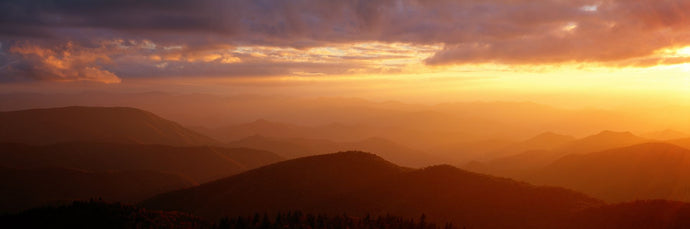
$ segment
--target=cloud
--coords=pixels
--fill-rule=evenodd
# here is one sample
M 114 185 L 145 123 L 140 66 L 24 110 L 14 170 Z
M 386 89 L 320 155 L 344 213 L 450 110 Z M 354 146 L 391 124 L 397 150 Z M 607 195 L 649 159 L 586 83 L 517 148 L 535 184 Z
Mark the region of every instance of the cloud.
M 9 53 L 20 57 L 18 60 L 13 60 L 14 64 L 9 64 L 0 72 L 0 76 L 4 75 L 21 76 L 36 80 L 53 81 L 89 81 L 105 83 L 120 83 L 121 79 L 111 72 L 100 67 L 100 63 L 106 63 L 111 60 L 107 55 L 97 50 L 81 48 L 75 48 L 71 42 L 61 47 L 56 47 L 53 49 L 47 49 L 29 43 L 15 44 L 9 49 Z
M 362 0 L 336 1 L 306 0 L 285 1 L 277 0 L 122 0 L 67 0 L 61 1 L 39 0 L 34 1 L 8 0 L 0 2 L 0 41 L 6 56 L 0 56 L 0 72 L 10 69 L 22 72 L 32 79 L 51 80 L 111 79 L 144 75 L 195 74 L 186 69 L 200 69 L 209 74 L 231 76 L 323 71 L 323 66 L 336 67 L 337 71 L 321 72 L 376 72 L 385 67 L 379 64 L 384 60 L 405 59 L 411 54 L 400 54 L 374 47 L 359 53 L 352 51 L 335 55 L 318 55 L 315 50 L 343 50 L 343 46 L 358 44 L 379 44 L 382 48 L 406 45 L 422 52 L 411 55 L 424 56 L 424 60 L 413 59 L 428 65 L 475 64 L 489 63 L 524 64 L 593 63 L 612 66 L 641 66 L 676 63 L 687 58 L 659 56 L 659 50 L 680 48 L 690 46 L 690 22 L 686 12 L 690 12 L 690 2 L 683 0 Z M 55 50 L 51 55 L 41 57 L 37 51 L 25 53 L 10 50 L 28 40 L 42 50 Z M 71 42 L 80 57 L 66 57 L 54 48 Z M 52 61 L 69 62 L 70 70 L 59 69 Z M 379 61 L 373 66 L 364 60 Z M 259 66 L 267 69 L 247 70 Z M 376 55 L 381 50 L 386 55 Z

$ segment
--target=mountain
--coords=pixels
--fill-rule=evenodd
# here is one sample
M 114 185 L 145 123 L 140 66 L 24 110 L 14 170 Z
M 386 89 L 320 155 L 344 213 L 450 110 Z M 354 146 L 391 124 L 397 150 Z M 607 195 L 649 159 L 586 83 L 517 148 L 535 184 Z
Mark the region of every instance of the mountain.
M 670 129 L 666 129 L 661 131 L 646 133 L 642 135 L 643 137 L 656 140 L 664 141 L 677 139 L 686 138 L 690 137 L 690 135 L 687 134 L 682 132 Z
M 34 145 L 16 144 L 10 143 L 0 144 L 0 166 L 15 168 L 60 167 L 102 172 L 109 171 L 142 170 L 150 170 L 160 172 L 177 174 L 188 178 L 198 183 L 206 182 L 255 168 L 282 160 L 282 158 L 270 152 L 243 148 L 226 148 L 207 146 L 195 146 L 183 147 L 159 145 L 72 142 L 38 146 Z
M 133 203 L 160 193 L 193 186 L 194 182 L 176 175 L 150 171 L 99 172 L 91 172 L 80 170 L 60 168 L 13 169 L 0 167 L 0 212 L 9 212 L 49 204 L 75 200 L 82 200 L 101 197 L 107 200 L 128 202 Z
M 226 142 L 239 140 L 246 137 L 260 135 L 258 136 L 279 137 L 303 137 L 311 133 L 308 127 L 275 122 L 273 122 L 263 119 L 258 119 L 252 122 L 206 130 L 204 133 Z
M 234 216 L 251 214 L 255 212 L 273 212 L 300 209 L 310 212 L 361 214 L 398 214 L 404 217 L 417 217 L 423 213 L 431 220 L 459 222 L 474 228 L 547 228 L 566 218 L 572 212 L 591 206 L 598 206 L 602 202 L 578 193 L 559 188 L 539 187 L 506 179 L 472 173 L 449 166 L 437 166 L 416 170 L 404 168 L 391 163 L 375 155 L 361 152 L 342 152 L 333 154 L 305 157 L 278 163 L 191 188 L 159 195 L 141 203 L 145 208 L 187 211 L 205 217 L 217 218 L 226 215 Z
M 463 163 L 473 161 L 483 161 L 491 158 L 495 156 L 494 153 L 502 150 L 512 145 L 516 144 L 517 142 L 503 139 L 486 139 L 476 141 L 462 142 L 439 146 L 434 147 L 431 151 L 436 152 L 451 160 L 452 163 Z
M 292 159 L 307 156 L 336 152 L 337 144 L 333 141 L 321 139 L 291 138 L 285 138 L 269 137 L 261 135 L 253 135 L 234 141 L 227 143 L 226 146 L 231 147 L 241 147 L 264 150 L 273 152 L 285 158 Z
M 668 143 L 680 146 L 687 149 L 690 149 L 690 138 L 679 138 L 681 139 L 676 139 L 665 141 Z
M 636 136 L 629 132 L 602 131 L 600 133 L 583 138 L 568 142 L 559 147 L 553 149 L 533 150 L 526 151 L 518 154 L 494 159 L 483 164 L 482 167 L 486 170 L 472 170 L 474 171 L 496 175 L 522 179 L 536 169 L 539 169 L 567 155 L 587 153 L 628 146 L 643 143 L 651 141 L 650 140 Z M 468 168 L 479 168 L 476 163 L 473 163 L 473 167 Z
M 389 215 L 381 216 L 354 216 L 345 214 L 329 215 L 304 213 L 298 210 L 272 215 L 258 213 L 251 215 L 228 218 L 223 218 L 213 223 L 202 218 L 189 214 L 172 211 L 157 211 L 126 204 L 91 200 L 87 201 L 76 201 L 68 205 L 53 207 L 42 207 L 28 210 L 20 213 L 0 216 L 3 228 L 29 228 L 33 229 L 54 228 L 93 228 L 116 229 L 136 229 L 145 228 L 168 229 L 257 229 L 280 228 L 339 228 L 360 229 L 383 228 L 412 229 L 454 229 L 463 227 L 450 224 L 439 224 L 426 220 L 424 216 L 420 216 L 419 220 Z
M 234 216 L 267 211 L 286 211 L 294 209 L 305 209 L 313 205 L 318 205 L 324 201 L 334 197 L 334 195 L 347 190 L 356 189 L 380 180 L 391 175 L 400 173 L 408 169 L 398 166 L 372 154 L 357 152 L 346 152 L 333 154 L 305 157 L 278 163 L 212 182 L 203 184 L 197 188 L 177 191 L 160 195 L 144 202 L 143 206 L 154 209 L 186 210 L 202 216 L 217 217 L 228 215 Z
M 357 141 L 344 142 L 340 142 L 322 139 L 294 138 L 278 138 L 255 135 L 225 144 L 226 146 L 233 147 L 243 147 L 270 151 L 286 158 L 294 158 L 343 151 L 350 151 L 354 150 L 361 151 L 378 152 L 380 156 L 385 159 L 404 166 L 417 167 L 427 166 L 440 160 L 429 154 L 403 146 L 387 139 L 379 138 L 369 138 Z
M 133 108 L 121 107 L 62 107 L 60 108 L 36 109 L 4 112 L 0 112 L 0 141 L 7 142 L 33 144 L 48 144 L 64 142 L 99 142 L 122 143 L 157 144 L 182 146 L 191 145 L 218 145 L 216 141 L 208 137 L 187 129 L 176 123 L 157 116 L 149 112 Z
M 690 228 L 690 204 L 688 203 L 663 200 L 646 200 L 619 204 L 607 205 L 591 208 L 576 214 L 568 226 L 562 228 L 570 228 L 574 229 L 589 228 L 593 229 L 598 228 L 607 229 L 614 228 L 637 229 L 677 229 Z
M 609 149 L 633 145 L 648 142 L 652 141 L 651 140 L 637 136 L 629 132 L 621 132 L 609 131 L 607 130 L 575 141 L 560 148 L 558 151 L 577 154 L 578 153 L 589 153 Z
M 0 221 L 4 228 L 21 228 L 30 229 L 53 228 L 90 228 L 113 229 L 131 229 L 146 228 L 169 229 L 212 229 L 211 224 L 196 216 L 179 212 L 169 212 L 144 209 L 131 205 L 119 203 L 112 203 L 91 200 L 89 201 L 76 201 L 68 205 L 43 207 L 32 209 L 14 214 L 0 215 Z
M 524 141 L 512 145 L 503 150 L 505 151 L 520 152 L 539 150 L 549 150 L 559 148 L 571 143 L 577 139 L 572 136 L 559 134 L 551 132 L 545 132 Z
M 646 143 L 638 145 L 592 153 L 567 156 L 538 171 L 529 181 L 537 183 L 566 187 L 612 202 L 630 201 L 640 199 L 664 199 L 684 201 L 690 201 L 690 150 L 666 143 Z

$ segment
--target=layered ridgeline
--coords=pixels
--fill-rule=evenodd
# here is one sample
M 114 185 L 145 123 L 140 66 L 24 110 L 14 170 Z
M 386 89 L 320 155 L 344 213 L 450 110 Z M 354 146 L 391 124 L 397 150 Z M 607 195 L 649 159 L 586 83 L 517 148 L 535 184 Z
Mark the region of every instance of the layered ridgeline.
M 539 169 L 565 156 L 594 152 L 603 150 L 634 145 L 652 141 L 635 135 L 629 132 L 602 131 L 602 132 L 579 139 L 567 142 L 557 147 L 549 149 L 530 150 L 503 157 L 501 157 L 481 163 L 476 161 L 465 166 L 472 171 L 500 176 L 504 176 L 519 179 L 523 179 Z
M 235 141 L 230 142 L 225 146 L 232 147 L 242 147 L 265 150 L 273 152 L 285 158 L 295 158 L 343 151 L 354 150 L 373 152 L 385 159 L 400 165 L 412 167 L 423 167 L 439 163 L 442 161 L 439 157 L 420 151 L 412 149 L 383 138 L 369 138 L 361 140 L 344 142 L 321 139 L 299 138 L 283 138 L 269 137 L 258 135 L 254 135 Z
M 221 178 L 282 160 L 282 158 L 270 152 L 243 148 L 223 148 L 214 140 L 184 128 L 174 122 L 163 119 L 148 112 L 129 108 L 74 107 L 40 109 L 0 113 L 0 167 L 5 167 L 0 172 L 3 178 L 0 212 L 14 211 L 43 204 L 100 197 L 110 201 L 135 202 L 158 193 L 179 189 Z
M 98 142 L 121 143 L 157 144 L 181 146 L 198 145 L 219 145 L 215 140 L 185 128 L 174 122 L 162 118 L 152 113 L 134 108 L 120 107 L 64 107 L 60 108 L 36 109 L 18 111 L 0 112 L 0 142 L 7 142 L 33 144 L 48 144 L 64 142 Z
M 183 147 L 159 145 L 152 145 L 105 143 L 73 142 L 37 146 L 31 145 L 8 143 L 0 144 L 0 166 L 20 168 L 60 167 L 94 171 L 148 170 L 179 175 L 196 183 L 202 183 L 221 178 L 282 160 L 282 158 L 270 152 L 266 151 L 243 148 L 225 148 L 209 146 L 195 146 Z
M 690 150 L 675 145 L 664 143 L 646 143 L 632 146 L 584 154 L 576 154 L 567 156 L 547 166 L 528 178 L 530 182 L 567 187 L 611 202 L 630 201 L 640 199 L 664 199 L 686 201 L 690 201 Z
M 141 208 L 131 205 L 90 200 L 90 201 L 76 201 L 68 205 L 53 207 L 42 207 L 11 215 L 0 215 L 0 221 L 4 227 L 11 228 L 119 228 L 125 228 L 192 229 L 258 229 L 281 228 L 316 228 L 320 229 L 333 228 L 367 229 L 376 228 L 419 229 L 446 229 L 463 228 L 462 226 L 450 224 L 438 224 L 426 220 L 424 215 L 414 219 L 388 215 L 384 216 L 355 216 L 344 214 L 337 215 L 315 214 L 306 214 L 300 211 L 291 211 L 270 215 L 263 213 L 257 213 L 252 215 L 224 218 L 214 222 L 190 214 L 172 211 L 160 211 Z
M 423 213 L 431 220 L 442 222 L 459 222 L 471 228 L 552 228 L 567 220 L 573 212 L 589 207 L 602 205 L 600 201 L 575 192 L 559 188 L 539 187 L 506 179 L 472 173 L 449 166 L 437 166 L 416 170 L 400 167 L 372 154 L 359 152 L 342 152 L 333 154 L 307 157 L 278 163 L 191 188 L 159 195 L 141 203 L 147 208 L 186 211 L 205 217 L 216 218 L 227 215 L 234 216 L 251 214 L 255 212 L 276 212 L 297 209 L 309 212 L 339 214 L 345 212 L 356 215 L 368 213 L 377 214 L 393 214 L 405 217 L 417 217 Z
M 8 143 L 0 144 L 0 166 L 8 168 L 0 171 L 3 183 L 0 198 L 0 212 L 14 211 L 52 203 L 101 197 L 106 200 L 133 203 L 160 193 L 188 187 L 238 173 L 282 160 L 282 158 L 270 152 L 243 148 L 225 148 L 205 146 L 182 147 L 158 145 L 144 145 L 109 143 L 63 143 L 39 146 Z
M 92 198 L 96 198 L 133 203 L 160 193 L 192 186 L 196 183 L 177 175 L 151 171 L 130 171 L 96 172 L 64 168 L 51 168 L 17 169 L 0 167 L 0 212 L 14 212 L 33 207 L 47 205 L 51 205 Z

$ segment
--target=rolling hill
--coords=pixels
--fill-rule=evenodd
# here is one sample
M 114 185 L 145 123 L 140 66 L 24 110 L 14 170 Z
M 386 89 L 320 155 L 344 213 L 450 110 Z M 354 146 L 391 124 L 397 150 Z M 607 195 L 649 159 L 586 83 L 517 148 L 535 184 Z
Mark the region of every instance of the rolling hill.
M 559 188 L 539 187 L 506 179 L 472 173 L 449 166 L 436 166 L 418 170 L 409 169 L 395 165 L 375 155 L 361 152 L 343 152 L 333 154 L 305 157 L 278 163 L 212 182 L 196 187 L 162 194 L 141 203 L 144 208 L 187 211 L 201 216 L 214 218 L 226 215 L 244 215 L 256 212 L 272 212 L 299 209 L 309 212 L 365 214 L 370 213 L 377 214 L 384 213 L 399 214 L 404 217 L 417 217 L 423 213 L 431 220 L 454 221 L 476 228 L 548 228 L 564 220 L 573 212 L 587 207 L 601 205 L 600 201 L 578 193 Z
M 159 145 L 72 142 L 38 146 L 32 145 L 8 143 L 0 144 L 0 166 L 15 168 L 60 167 L 102 172 L 109 171 L 144 170 L 178 174 L 198 183 L 203 183 L 283 160 L 282 158 L 270 152 L 243 148 L 226 148 L 207 146 L 195 146 L 183 147 Z
M 538 171 L 529 181 L 541 184 L 555 185 L 573 189 L 612 202 L 630 201 L 640 199 L 664 199 L 684 201 L 690 201 L 690 150 L 666 143 L 647 143 L 632 146 L 592 153 L 567 156 Z
M 0 142 L 35 144 L 48 144 L 66 142 L 98 142 L 121 143 L 157 144 L 181 146 L 200 145 L 219 145 L 215 140 L 185 128 L 174 122 L 164 119 L 149 112 L 133 108 L 121 107 L 63 107 L 59 108 L 36 109 L 16 111 L 0 112 Z
M 271 151 L 285 158 L 295 158 L 344 151 L 358 150 L 359 151 L 376 152 L 385 159 L 400 165 L 414 167 L 421 167 L 430 165 L 441 160 L 427 153 L 406 147 L 389 140 L 381 138 L 369 138 L 357 141 L 340 142 L 322 139 L 294 138 L 278 138 L 255 135 L 228 143 L 226 146 L 233 147 L 243 147 Z
M 523 179 L 534 171 L 543 167 L 567 155 L 587 153 L 634 145 L 652 141 L 647 139 L 636 136 L 629 132 L 602 131 L 600 133 L 565 143 L 559 147 L 552 149 L 531 150 L 509 156 L 494 159 L 484 163 L 479 163 L 475 162 L 467 165 L 467 168 L 474 171 L 519 179 Z
M 63 168 L 11 169 L 13 168 L 0 168 L 0 212 L 10 212 L 50 204 L 69 202 L 76 200 L 83 200 L 102 197 L 107 200 L 133 203 L 160 193 L 193 186 L 194 182 L 176 175 L 150 171 L 95 172 Z
M 512 141 L 497 139 L 493 139 L 460 143 L 435 148 L 435 151 L 442 153 L 448 158 L 456 159 L 453 161 L 460 164 L 475 161 L 488 161 L 499 158 L 503 158 L 529 151 L 552 150 L 563 146 L 574 141 L 575 137 L 549 132 L 545 132 L 523 141 Z
M 196 216 L 179 212 L 169 212 L 144 209 L 128 204 L 103 202 L 105 201 L 88 200 L 90 201 L 75 201 L 68 205 L 40 207 L 14 214 L 0 215 L 0 221 L 4 228 L 21 228 L 30 229 L 53 228 L 96 228 L 105 229 L 146 228 L 169 229 L 204 229 L 219 228 L 211 226 L 212 224 Z
M 679 229 L 690 228 L 690 203 L 661 200 L 646 200 L 644 201 L 639 201 L 608 205 L 601 206 L 592 208 L 579 212 L 572 217 L 571 223 L 563 228 L 581 229 L 582 228 L 598 228 L 607 229 L 614 228 L 637 229 Z

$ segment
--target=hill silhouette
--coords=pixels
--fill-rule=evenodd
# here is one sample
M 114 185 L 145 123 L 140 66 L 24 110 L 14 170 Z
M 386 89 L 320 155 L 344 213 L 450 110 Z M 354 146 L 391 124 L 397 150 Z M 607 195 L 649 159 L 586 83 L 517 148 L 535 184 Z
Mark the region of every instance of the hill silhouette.
M 76 201 L 68 205 L 53 207 L 41 207 L 10 215 L 0 215 L 0 221 L 5 228 L 75 228 L 134 229 L 147 228 L 174 229 L 258 229 L 281 228 L 313 228 L 317 229 L 336 228 L 364 229 L 379 228 L 418 229 L 446 229 L 463 228 L 449 223 L 441 225 L 427 220 L 424 215 L 414 219 L 388 215 L 370 216 L 355 216 L 344 214 L 333 215 L 304 213 L 300 211 L 290 211 L 269 215 L 265 213 L 256 213 L 252 215 L 224 218 L 214 222 L 186 213 L 171 211 L 160 211 L 147 209 L 127 204 L 91 200 L 89 201 Z
M 227 148 L 208 146 L 197 146 L 183 147 L 159 145 L 72 142 L 38 146 L 8 143 L 0 144 L 0 166 L 20 168 L 53 167 L 59 167 L 72 168 L 91 171 L 103 171 L 148 170 L 181 175 L 198 183 L 206 182 L 238 173 L 282 160 L 282 158 L 270 152 L 243 148 Z
M 680 139 L 676 139 L 665 141 L 666 142 L 672 144 L 688 149 L 690 149 L 690 138 L 678 138 Z
M 121 143 L 158 144 L 182 146 L 195 145 L 218 145 L 216 141 L 208 137 L 187 129 L 176 123 L 157 116 L 149 112 L 133 108 L 121 107 L 62 107 L 60 108 L 36 109 L 4 112 L 0 112 L 0 142 L 7 142 L 33 144 L 48 144 L 64 142 L 100 142 Z
M 643 137 L 651 139 L 663 141 L 679 139 L 683 138 L 687 138 L 690 136 L 689 135 L 683 132 L 678 131 L 671 129 L 665 129 L 665 130 L 653 132 L 646 133 L 642 135 Z
M 497 139 L 493 139 L 461 143 L 435 149 L 448 156 L 446 158 L 455 158 L 457 163 L 461 164 L 474 161 L 489 161 L 494 159 L 507 157 L 530 151 L 537 151 L 552 150 L 563 146 L 574 141 L 574 137 L 568 135 L 564 135 L 551 132 L 544 132 L 523 141 L 512 141 Z
M 377 152 L 378 155 L 399 165 L 414 167 L 421 167 L 430 165 L 435 161 L 439 161 L 437 158 L 424 152 L 412 149 L 383 138 L 369 138 L 356 141 L 340 142 L 322 139 L 294 138 L 278 138 L 255 135 L 228 143 L 227 146 L 234 147 L 244 147 L 270 151 L 286 158 L 295 158 L 342 151 L 355 150 L 371 152 Z
M 574 229 L 587 228 L 603 228 L 648 229 L 677 229 L 690 228 L 690 203 L 661 200 L 645 200 L 618 204 L 601 206 L 589 209 L 576 213 L 570 224 L 561 228 L 570 228 Z
M 262 211 L 271 212 L 299 209 L 311 212 L 364 214 L 370 212 L 374 214 L 399 214 L 404 217 L 416 217 L 424 212 L 432 220 L 461 222 L 465 225 L 486 228 L 504 228 L 508 226 L 515 228 L 543 228 L 565 218 L 572 212 L 591 206 L 600 205 L 600 201 L 578 193 L 559 188 L 538 187 L 510 180 L 472 173 L 449 166 L 437 166 L 419 170 L 413 170 L 398 166 L 372 154 L 360 152 L 343 152 L 333 154 L 305 157 L 278 163 L 219 180 L 196 187 L 163 194 L 142 202 L 142 206 L 155 209 L 187 211 L 201 216 L 215 218 L 227 215 L 244 215 Z
M 533 172 L 567 155 L 587 153 L 628 146 L 652 141 L 647 139 L 636 136 L 629 132 L 602 131 L 600 133 L 583 138 L 568 142 L 559 147 L 553 149 L 531 150 L 509 156 L 499 158 L 483 163 L 473 163 L 468 165 L 467 168 L 478 172 L 521 179 Z
M 209 229 L 214 228 L 212 224 L 194 215 L 178 212 L 172 212 L 149 210 L 126 204 L 89 200 L 91 201 L 75 201 L 68 205 L 57 206 L 53 207 L 44 207 L 32 209 L 15 214 L 7 215 L 0 215 L 0 220 L 4 228 L 25 228 L 30 229 L 53 228 L 89 228 L 112 229 L 135 229 L 144 228 L 177 229 L 183 228 L 190 229 Z
M 193 186 L 194 182 L 176 175 L 150 171 L 95 172 L 63 168 L 10 169 L 12 168 L 0 168 L 0 212 L 10 212 L 50 204 L 101 197 L 108 200 L 133 203 L 160 193 Z
M 630 132 L 618 132 L 606 130 L 594 135 L 581 138 L 557 150 L 569 153 L 587 153 L 627 146 L 638 144 L 651 141 L 649 139 L 643 138 L 635 135 Z
M 567 156 L 540 170 L 528 180 L 536 183 L 560 186 L 569 188 L 612 202 L 630 201 L 640 199 L 664 199 L 686 201 L 690 201 L 690 150 L 667 143 L 647 143 L 638 145 L 592 153 Z
M 201 185 L 196 188 L 177 191 L 160 195 L 144 202 L 143 206 L 156 209 L 185 210 L 202 216 L 219 217 L 226 215 L 242 215 L 267 211 L 287 211 L 295 209 L 304 209 L 318 205 L 340 193 L 347 190 L 357 189 L 391 175 L 400 173 L 408 169 L 398 166 L 372 154 L 360 152 L 346 152 L 333 154 L 305 157 L 274 164 L 240 174 Z

